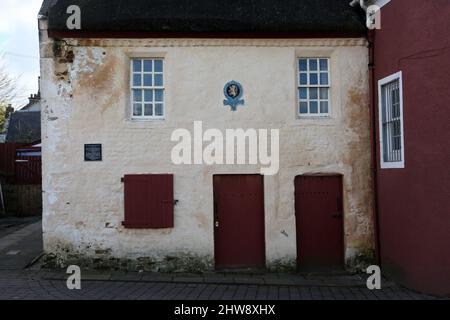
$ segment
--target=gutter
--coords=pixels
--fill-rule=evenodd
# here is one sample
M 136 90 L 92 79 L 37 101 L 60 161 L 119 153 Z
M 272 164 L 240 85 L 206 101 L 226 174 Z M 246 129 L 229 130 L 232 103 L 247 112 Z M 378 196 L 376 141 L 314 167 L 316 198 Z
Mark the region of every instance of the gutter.
M 366 27 L 370 29 L 373 29 L 373 25 L 372 16 L 373 12 L 370 12 L 374 10 L 372 10 L 374 1 L 366 0 L 352 0 L 349 4 L 350 6 L 355 7 L 359 5 L 361 8 L 366 14 Z
M 376 110 L 377 112 L 376 97 L 377 87 L 375 73 L 375 38 L 376 34 L 375 30 L 368 30 L 369 54 L 370 100 L 370 111 L 371 141 L 372 157 L 371 155 L 374 201 L 373 209 L 374 221 L 375 251 L 377 264 L 381 267 L 381 252 L 379 208 L 378 175 L 378 156 L 376 139 L 377 135 Z
M 368 48 L 369 52 L 369 75 L 370 97 L 370 119 L 371 141 L 371 169 L 373 182 L 372 185 L 374 198 L 373 209 L 374 232 L 375 242 L 375 256 L 378 266 L 381 266 L 381 252 L 380 229 L 379 199 L 378 184 L 378 169 L 377 134 L 377 125 L 376 121 L 377 105 L 376 101 L 377 87 L 375 73 L 375 41 L 376 33 L 372 24 L 371 16 L 368 10 L 373 1 L 365 0 L 351 0 L 350 6 L 355 7 L 359 5 L 366 13 L 367 17 L 367 22 L 366 20 L 368 30 L 367 37 L 369 44 Z

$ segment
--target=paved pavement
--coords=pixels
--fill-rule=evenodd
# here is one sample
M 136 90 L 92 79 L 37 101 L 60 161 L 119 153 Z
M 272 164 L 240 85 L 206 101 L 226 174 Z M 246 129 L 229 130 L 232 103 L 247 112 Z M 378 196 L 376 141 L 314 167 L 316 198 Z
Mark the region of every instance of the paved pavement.
M 67 275 L 61 271 L 42 270 L 38 263 L 32 264 L 42 252 L 41 226 L 39 221 L 24 226 L 13 232 L 0 237 L 0 300 L 74 300 L 111 300 L 115 299 L 126 300 L 291 300 L 400 300 L 436 299 L 434 297 L 413 292 L 388 281 L 383 281 L 383 290 L 370 291 L 366 288 L 364 275 L 344 275 L 328 277 L 309 275 L 265 274 L 235 274 L 211 273 L 198 275 L 192 274 L 164 274 L 82 271 L 81 290 L 68 290 L 66 284 Z
M 406 300 L 433 299 L 432 297 L 422 295 L 397 287 L 392 287 L 377 291 L 370 291 L 361 287 L 301 286 L 263 285 L 215 284 L 211 283 L 153 282 L 98 281 L 83 280 L 81 290 L 68 291 L 64 280 L 48 280 L 42 279 L 39 273 L 27 272 L 18 273 L 4 272 L 0 274 L 1 299 L 18 300 L 32 300 L 36 299 L 55 300 L 69 300 L 73 299 L 84 300 L 189 300 L 322 300 Z
M 12 217 L 5 217 L 0 215 L 0 239 L 7 235 L 16 231 L 23 228 L 24 227 L 35 222 L 39 222 L 40 221 L 40 217 L 26 217 L 22 218 Z
M 42 253 L 42 233 L 41 220 L 34 218 L 17 219 L 9 218 L 2 218 L 0 221 L 0 273 L 6 270 L 18 270 L 26 268 L 36 258 Z

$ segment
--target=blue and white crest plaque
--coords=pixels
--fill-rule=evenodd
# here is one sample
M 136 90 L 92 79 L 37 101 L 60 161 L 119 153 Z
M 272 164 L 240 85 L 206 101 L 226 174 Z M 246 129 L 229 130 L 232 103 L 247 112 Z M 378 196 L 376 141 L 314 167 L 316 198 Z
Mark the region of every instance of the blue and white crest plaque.
M 230 106 L 232 111 L 237 111 L 237 106 L 240 105 L 244 105 L 245 101 L 241 99 L 244 93 L 243 88 L 241 84 L 235 81 L 230 81 L 225 85 L 224 90 L 224 94 L 226 98 L 226 100 L 224 100 L 224 106 Z

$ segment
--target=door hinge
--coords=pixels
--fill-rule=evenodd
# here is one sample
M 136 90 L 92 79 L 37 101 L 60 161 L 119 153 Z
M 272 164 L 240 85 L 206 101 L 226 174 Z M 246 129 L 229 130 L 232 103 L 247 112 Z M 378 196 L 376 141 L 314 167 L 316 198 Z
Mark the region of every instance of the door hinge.
M 179 201 L 180 200 L 163 200 L 162 203 L 167 204 L 173 204 L 174 206 L 178 205 Z

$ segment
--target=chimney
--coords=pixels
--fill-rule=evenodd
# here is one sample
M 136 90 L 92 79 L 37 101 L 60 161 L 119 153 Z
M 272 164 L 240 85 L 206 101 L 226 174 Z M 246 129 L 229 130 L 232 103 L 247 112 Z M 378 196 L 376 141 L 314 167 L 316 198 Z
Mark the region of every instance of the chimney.
M 31 94 L 29 98 L 29 103 L 31 104 L 39 101 L 40 99 L 40 94 L 38 91 L 38 94 Z

